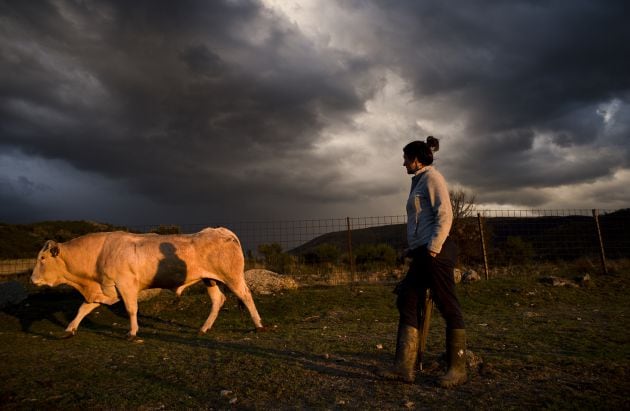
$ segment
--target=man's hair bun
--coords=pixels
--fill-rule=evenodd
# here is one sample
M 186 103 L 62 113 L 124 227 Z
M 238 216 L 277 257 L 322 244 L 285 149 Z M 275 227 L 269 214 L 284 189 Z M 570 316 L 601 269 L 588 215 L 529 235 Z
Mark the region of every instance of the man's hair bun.
M 432 136 L 428 136 L 426 139 L 426 143 L 429 148 L 430 148 L 432 152 L 437 152 L 439 149 L 439 140 L 436 138 Z

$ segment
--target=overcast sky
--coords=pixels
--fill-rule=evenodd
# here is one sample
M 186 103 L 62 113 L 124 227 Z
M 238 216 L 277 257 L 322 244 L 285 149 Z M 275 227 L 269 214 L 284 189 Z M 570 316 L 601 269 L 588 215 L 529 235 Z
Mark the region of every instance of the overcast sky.
M 476 194 L 477 202 L 488 208 L 626 208 L 630 206 L 630 7 L 628 0 L 502 1 L 302 1 L 280 0 L 170 1 L 0 1 L 0 221 L 12 223 L 65 219 L 83 219 L 122 224 L 176 224 L 232 221 L 402 215 L 410 181 L 402 165 L 402 147 L 410 141 L 434 135 L 442 144 L 435 163 L 452 187 L 461 187 Z

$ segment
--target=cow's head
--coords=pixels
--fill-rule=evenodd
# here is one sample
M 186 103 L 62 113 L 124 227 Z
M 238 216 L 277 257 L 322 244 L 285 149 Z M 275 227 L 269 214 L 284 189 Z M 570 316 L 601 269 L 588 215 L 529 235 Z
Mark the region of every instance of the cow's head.
M 55 241 L 49 240 L 38 254 L 36 264 L 32 273 L 31 280 L 34 284 L 39 286 L 43 285 L 54 286 L 62 282 L 63 277 L 66 271 L 66 267 L 62 257 L 60 254 L 60 247 Z

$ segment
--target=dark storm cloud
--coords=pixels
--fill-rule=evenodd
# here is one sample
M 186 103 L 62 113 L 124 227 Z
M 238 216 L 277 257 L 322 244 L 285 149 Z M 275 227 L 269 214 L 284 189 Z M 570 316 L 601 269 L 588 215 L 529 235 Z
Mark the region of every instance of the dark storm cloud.
M 400 70 L 412 80 L 418 100 L 439 96 L 444 100 L 445 118 L 464 118 L 467 124 L 458 153 L 451 157 L 456 163 L 447 166 L 460 182 L 483 192 L 512 187 L 546 187 L 592 180 L 629 166 L 628 117 L 618 116 L 615 121 L 626 125 L 624 129 L 613 138 L 597 112 L 598 106 L 617 99 L 627 105 L 630 99 L 630 30 L 627 21 L 629 7 L 626 1 L 554 1 L 550 2 L 461 2 L 456 7 L 446 2 L 395 2 L 386 6 L 396 22 L 384 44 L 392 43 L 393 38 L 403 39 L 400 50 L 384 51 L 392 61 L 395 57 Z M 592 155 L 587 155 L 577 164 L 562 157 L 568 153 L 553 152 L 553 146 L 564 148 L 590 148 Z M 533 147 L 536 135 L 548 135 L 547 147 Z M 609 147 L 617 153 L 602 153 L 601 147 Z M 501 202 L 509 202 L 513 199 L 506 194 Z
M 624 1 L 553 1 L 549 2 L 491 2 L 482 4 L 464 1 L 455 8 L 447 3 L 422 2 L 394 3 L 403 9 L 405 25 L 398 29 L 406 33 L 407 43 L 400 47 L 410 52 L 400 54 L 402 68 L 413 81 L 420 95 L 455 92 L 463 98 L 460 105 L 474 104 L 478 127 L 487 130 L 529 126 L 534 122 L 546 121 L 564 113 L 573 104 L 582 104 L 611 98 L 629 89 L 630 53 L 625 45 L 630 41 L 630 32 L 627 28 L 628 3 Z
M 301 25 L 253 0 L 199 1 L 98 1 L 0 2 L 0 150 L 19 153 L 26 159 L 60 160 L 69 180 L 89 186 L 83 175 L 100 177 L 104 188 L 94 194 L 97 198 L 140 196 L 135 206 L 187 210 L 192 219 L 207 213 L 231 213 L 255 218 L 316 213 L 320 204 L 329 214 L 335 205 L 399 195 L 396 177 L 377 179 L 383 174 L 401 173 L 398 162 L 383 172 L 379 161 L 417 132 L 436 134 L 443 142 L 441 167 L 450 179 L 476 191 L 478 200 L 499 203 L 514 202 L 534 206 L 548 202 L 551 195 L 534 190 L 597 181 L 629 168 L 630 34 L 626 20 L 628 6 L 622 1 L 483 2 L 343 2 L 328 5 L 348 17 L 328 23 L 313 15 L 320 37 L 309 36 Z M 387 71 L 396 72 L 411 91 L 410 101 L 423 125 L 382 127 L 402 135 L 396 138 L 357 126 L 357 117 L 368 113 L 368 103 L 388 86 Z M 37 215 L 27 204 L 41 192 L 35 189 L 30 196 L 16 188 L 51 184 L 35 172 L 3 179 L 0 194 L 13 208 Z M 359 167 L 374 173 L 374 177 L 360 179 L 350 172 Z M 463 126 L 448 136 L 444 129 L 457 122 Z M 343 149 L 325 145 L 335 138 Z M 352 132 L 365 133 L 351 142 Z
M 2 100 L 0 106 L 1 142 L 35 156 L 63 159 L 80 170 L 95 172 L 124 181 L 135 190 L 168 202 L 195 202 L 238 197 L 234 192 L 267 190 L 255 173 L 264 165 L 272 175 L 286 160 L 288 166 L 308 154 L 317 133 L 324 125 L 320 117 L 340 118 L 362 109 L 363 101 L 352 86 L 351 75 L 362 75 L 337 69 L 331 56 L 320 56 L 304 38 L 253 2 L 97 2 L 42 4 L 38 7 L 29 1 L 1 6 L 7 25 L 2 33 Z M 283 189 L 292 195 L 325 198 L 325 193 L 316 194 L 295 185 Z M 242 173 L 250 173 L 250 179 L 241 178 Z M 277 165 L 265 162 L 272 157 Z

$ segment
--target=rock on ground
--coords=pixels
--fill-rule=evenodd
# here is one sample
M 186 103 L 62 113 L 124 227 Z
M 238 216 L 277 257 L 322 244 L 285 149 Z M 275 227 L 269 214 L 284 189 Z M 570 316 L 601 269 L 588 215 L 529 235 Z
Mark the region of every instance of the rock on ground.
M 466 361 L 468 369 L 473 370 L 478 370 L 480 367 L 484 362 L 482 357 L 476 354 L 472 351 L 467 349 L 466 352 Z
M 474 270 L 470 269 L 462 274 L 462 282 L 465 283 L 469 283 L 477 281 L 480 281 L 481 279 L 480 275 Z
M 138 297 L 138 302 L 147 301 L 152 299 L 159 295 L 162 291 L 162 289 L 146 289 L 148 290 L 143 290 L 139 292 Z
M 253 269 L 245 271 L 245 280 L 252 293 L 257 294 L 271 294 L 279 291 L 298 288 L 297 282 L 292 278 L 280 275 L 271 271 L 263 269 Z
M 455 284 L 457 284 L 461 282 L 462 276 L 462 270 L 458 269 L 460 268 L 455 268 L 454 271 L 454 280 Z
M 454 281 L 456 284 L 460 283 L 469 283 L 481 280 L 480 276 L 475 270 L 471 269 L 466 269 L 464 270 L 456 268 L 454 270 Z
M 466 366 L 469 371 L 477 372 L 484 363 L 484 361 L 482 357 L 471 350 L 466 348 Z M 447 367 L 446 353 L 444 352 L 439 356 L 438 360 L 438 364 L 433 365 L 434 368 L 441 368 L 443 369 Z
M 592 286 L 590 275 L 587 274 L 583 276 L 575 278 L 575 281 L 568 279 L 560 277 L 552 276 L 546 276 L 539 278 L 539 282 L 551 285 L 555 287 L 569 287 L 576 288 L 581 286 L 586 287 Z

